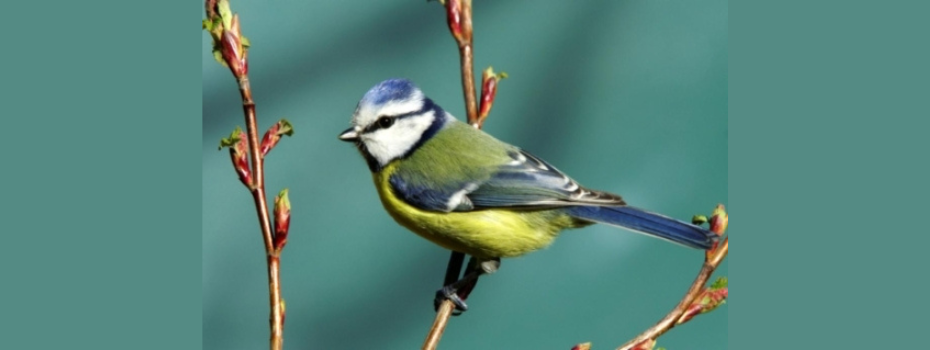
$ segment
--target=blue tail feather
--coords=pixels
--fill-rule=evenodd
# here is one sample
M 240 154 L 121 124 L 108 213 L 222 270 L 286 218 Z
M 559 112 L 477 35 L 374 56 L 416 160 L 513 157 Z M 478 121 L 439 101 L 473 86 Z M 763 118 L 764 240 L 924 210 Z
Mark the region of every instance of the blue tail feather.
M 628 206 L 578 206 L 568 208 L 568 213 L 574 217 L 600 223 L 618 226 L 653 236 L 693 248 L 708 250 L 719 238 L 716 234 L 704 228 L 659 214 Z

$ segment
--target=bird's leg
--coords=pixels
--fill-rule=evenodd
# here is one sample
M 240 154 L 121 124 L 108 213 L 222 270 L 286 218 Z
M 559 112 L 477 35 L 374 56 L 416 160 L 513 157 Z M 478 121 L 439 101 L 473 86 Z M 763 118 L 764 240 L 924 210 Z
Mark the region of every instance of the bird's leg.
M 488 261 L 484 261 L 479 265 L 476 266 L 476 260 L 474 259 L 470 260 L 470 267 L 466 274 L 470 271 L 474 271 L 477 267 L 478 276 L 485 274 L 491 274 L 497 271 L 500 265 L 500 259 L 496 258 Z M 457 289 L 456 293 L 462 300 L 466 300 L 476 285 L 479 277 L 475 277 L 471 282 L 463 285 Z
M 448 285 L 458 280 L 459 278 L 464 260 L 464 253 L 452 251 L 443 284 L 444 285 Z
M 499 268 L 501 259 L 497 258 L 480 261 L 473 257 L 470 260 L 467 268 L 463 277 L 454 282 L 448 283 L 451 279 L 449 273 L 453 271 L 452 266 L 456 259 L 455 254 L 450 260 L 450 267 L 447 271 L 446 285 L 441 289 L 436 292 L 436 297 L 434 300 L 434 306 L 437 310 L 439 306 L 446 298 L 455 304 L 456 308 L 454 315 L 458 315 L 467 310 L 467 305 L 464 301 L 473 289 L 481 275 L 495 273 Z

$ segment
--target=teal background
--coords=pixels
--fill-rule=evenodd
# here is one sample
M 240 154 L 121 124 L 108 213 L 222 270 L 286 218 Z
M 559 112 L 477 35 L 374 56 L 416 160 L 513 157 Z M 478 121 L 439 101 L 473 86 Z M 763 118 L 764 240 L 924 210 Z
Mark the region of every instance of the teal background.
M 928 266 L 927 199 L 930 194 L 930 169 L 927 159 L 930 106 L 930 48 L 928 44 L 930 2 L 821 1 L 755 2 L 731 2 L 730 69 L 730 214 L 741 223 L 741 244 L 731 258 L 739 262 L 730 275 L 738 288 L 731 300 L 732 309 L 730 346 L 736 349 L 895 349 L 927 346 L 925 316 L 930 310 L 925 300 L 930 290 L 926 275 Z
M 244 342 L 229 348 L 265 348 L 264 296 L 257 225 L 248 220 L 228 236 L 249 240 L 229 262 L 253 270 L 223 294 L 253 291 L 217 308 L 231 310 L 248 305 L 253 309 L 224 334 L 203 332 L 201 284 L 201 202 L 218 203 L 201 194 L 203 159 L 210 147 L 202 147 L 203 95 L 197 94 L 199 71 L 217 75 L 218 96 L 227 99 L 224 131 L 241 122 L 232 79 L 204 60 L 201 2 L 152 3 L 105 0 L 90 2 L 2 2 L 0 28 L 5 33 L 1 68 L 0 103 L 3 107 L 0 176 L 0 344 L 2 349 L 216 349 L 217 341 L 201 343 L 201 335 Z M 727 307 L 730 344 L 737 349 L 824 348 L 828 349 L 905 348 L 925 343 L 927 242 L 925 212 L 928 191 L 926 157 L 930 49 L 926 44 L 928 3 L 908 1 L 740 1 L 730 6 L 729 115 L 729 208 L 740 245 L 731 258 L 740 263 L 730 276 L 738 290 Z M 597 348 L 612 348 L 656 318 L 679 293 L 677 286 L 656 303 L 655 315 L 622 316 L 618 308 L 601 308 L 580 319 L 561 313 L 546 336 L 595 341 Z M 288 344 L 314 349 L 343 339 L 357 348 L 377 325 L 360 316 L 359 332 L 339 321 L 340 334 L 321 334 L 327 322 L 319 307 L 300 313 L 317 322 L 297 329 L 291 313 L 288 325 Z M 486 278 L 474 298 L 480 298 L 484 316 L 453 319 L 456 343 L 442 342 L 443 349 L 488 334 L 464 333 L 466 323 L 508 328 L 536 320 L 518 314 L 502 315 L 487 306 L 502 294 L 483 289 L 520 287 L 507 278 Z M 401 306 L 418 312 L 408 348 L 416 346 L 432 315 L 421 306 L 441 274 L 438 268 L 409 278 L 424 279 L 422 293 Z M 340 233 L 373 234 L 413 244 L 425 244 L 403 231 L 314 231 L 287 249 L 323 249 L 312 240 Z M 716 344 L 690 344 L 689 328 L 709 323 L 710 314 L 662 338 L 669 349 L 715 349 Z M 294 283 L 330 284 L 303 271 L 287 271 L 285 286 L 292 302 L 320 297 L 296 290 Z M 628 234 L 594 227 L 563 237 L 553 249 L 603 235 L 602 243 Z M 228 169 L 212 179 L 225 181 L 245 217 L 252 217 L 246 197 Z M 607 283 L 622 276 L 618 265 L 608 280 L 585 277 L 577 292 L 614 291 Z M 589 181 L 593 173 L 570 172 L 583 183 L 627 194 L 629 187 Z M 552 260 L 542 252 L 504 263 L 508 269 Z M 428 11 L 438 5 L 412 1 L 396 4 L 405 11 Z M 443 105 L 461 114 L 455 80 Z M 505 55 L 483 58 L 489 39 L 481 39 L 477 60 L 496 65 Z M 499 113 L 502 97 L 487 127 L 498 128 L 509 119 Z M 442 69 L 456 70 L 453 43 L 441 41 L 451 58 Z M 529 343 L 533 333 L 487 345 Z M 713 195 L 674 214 L 686 216 L 701 208 Z M 234 2 L 255 12 L 272 5 Z M 358 94 L 375 82 L 365 81 L 347 95 Z M 560 340 L 544 345 L 536 348 L 569 348 Z M 589 306 L 606 300 L 567 298 Z M 328 293 L 330 300 L 367 300 Z M 483 22 L 498 14 L 478 8 Z M 500 9 L 510 2 L 481 1 Z M 442 265 L 446 255 L 423 262 Z M 325 267 L 301 267 L 323 275 Z M 584 251 L 585 257 L 615 257 Z M 278 116 L 263 116 L 265 127 Z M 601 319 L 606 331 L 592 328 Z M 348 118 L 349 106 L 336 119 Z M 394 228 L 385 215 L 383 228 Z M 510 18 L 527 9 L 508 12 Z
M 290 188 L 294 212 L 289 244 L 282 258 L 284 293 L 289 308 L 285 333 L 287 348 L 419 348 L 433 317 L 431 300 L 442 279 L 448 253 L 396 225 L 381 207 L 363 160 L 352 147 L 334 138 L 346 126 L 357 101 L 370 86 L 389 77 L 409 77 L 431 97 L 459 118 L 464 118 L 457 50 L 445 24 L 444 12 L 438 4 L 418 1 L 287 2 L 234 1 L 245 35 L 251 40 L 250 75 L 262 131 L 283 116 L 295 124 L 296 136 L 283 140 L 266 160 L 267 188 L 272 195 L 285 186 Z M 629 1 L 574 3 L 553 1 L 540 3 L 475 1 L 474 10 L 476 72 L 489 65 L 512 76 L 503 81 L 485 131 L 545 158 L 586 186 L 621 194 L 632 204 L 684 219 L 728 201 L 728 10 L 726 1 L 688 2 Z M 674 306 L 700 267 L 701 253 L 602 225 L 564 233 L 551 248 L 504 262 L 498 274 L 483 278 L 469 300 L 471 311 L 452 320 L 440 346 L 444 349 L 503 348 L 568 348 L 579 342 L 592 341 L 596 348 L 614 348 L 655 322 Z M 227 153 L 215 150 L 219 140 L 244 121 L 233 77 L 212 59 L 208 34 L 201 34 L 203 103 L 202 160 L 202 285 L 203 349 L 241 349 L 263 347 L 267 342 L 267 285 L 261 240 L 250 196 L 234 176 Z M 726 349 L 729 304 L 663 336 L 658 345 L 673 349 Z M 727 275 L 728 263 L 724 263 L 717 275 Z
M 0 349 L 197 349 L 201 347 L 200 272 L 200 191 L 201 97 L 198 90 L 200 42 L 199 29 L 202 5 L 193 2 L 177 7 L 107 0 L 87 2 L 5 2 L 0 5 L 0 29 L 5 35 L 0 63 L 0 102 L 2 106 L 0 180 Z

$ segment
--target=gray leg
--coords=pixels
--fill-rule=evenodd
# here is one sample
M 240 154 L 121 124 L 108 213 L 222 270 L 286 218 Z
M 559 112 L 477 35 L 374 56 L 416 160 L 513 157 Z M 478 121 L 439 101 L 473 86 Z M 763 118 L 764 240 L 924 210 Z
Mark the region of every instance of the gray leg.
M 458 315 L 467 310 L 467 305 L 464 301 L 477 282 L 478 278 L 482 275 L 495 273 L 500 268 L 500 259 L 496 258 L 480 261 L 473 257 L 469 262 L 464 276 L 460 279 L 452 283 L 448 284 L 436 292 L 436 296 L 434 300 L 434 306 L 437 310 L 439 306 L 446 298 L 455 304 L 456 308 L 454 315 Z M 449 276 L 447 272 L 447 282 Z

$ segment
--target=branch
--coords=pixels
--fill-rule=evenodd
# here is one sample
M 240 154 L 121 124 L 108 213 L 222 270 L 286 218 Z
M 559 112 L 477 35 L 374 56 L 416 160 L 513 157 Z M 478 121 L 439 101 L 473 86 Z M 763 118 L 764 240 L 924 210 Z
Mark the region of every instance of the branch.
M 472 12 L 471 0 L 439 0 L 445 5 L 447 16 L 447 21 L 450 30 L 458 45 L 460 55 L 462 79 L 462 83 L 468 122 L 477 128 L 481 126 L 478 120 L 476 93 L 473 70 Z
M 448 26 L 453 37 L 457 42 L 460 54 L 462 83 L 467 115 L 467 122 L 476 128 L 481 129 L 485 120 L 489 114 L 496 96 L 498 82 L 507 76 L 505 72 L 495 73 L 490 66 L 483 73 L 480 112 L 477 100 L 473 69 L 472 11 L 471 0 L 439 0 L 446 10 Z M 426 350 L 432 350 L 437 347 L 450 317 L 454 310 L 454 304 L 446 298 L 439 306 L 436 317 L 422 348 Z M 455 281 L 449 281 L 450 276 L 458 276 L 463 257 L 461 253 L 453 252 L 446 278 L 445 285 Z M 471 287 L 465 287 L 466 294 L 459 296 L 463 299 L 467 298 L 467 292 L 471 291 Z
M 447 325 L 449 319 L 455 307 L 452 301 L 447 299 L 441 303 L 434 322 L 431 327 L 424 344 L 421 349 L 427 349 L 431 350 L 436 349 Z
M 275 350 L 283 349 L 283 327 L 285 315 L 285 304 L 281 294 L 280 269 L 280 254 L 286 243 L 290 220 L 290 205 L 286 188 L 274 199 L 275 231 L 272 230 L 265 190 L 263 161 L 265 156 L 278 142 L 283 135 L 292 135 L 293 129 L 289 122 L 282 119 L 266 132 L 260 144 L 258 137 L 256 111 L 248 76 L 248 53 L 249 41 L 241 34 L 238 15 L 231 12 L 228 0 L 205 0 L 205 9 L 207 17 L 203 22 L 203 28 L 209 32 L 213 39 L 213 54 L 219 63 L 229 68 L 236 79 L 239 87 L 246 124 L 246 135 L 237 127 L 230 137 L 221 141 L 220 148 L 229 147 L 234 167 L 241 181 L 251 192 L 256 209 L 264 243 L 268 268 L 270 313 L 270 349 Z M 246 151 L 251 161 L 251 169 L 249 169 Z
M 728 237 L 718 246 L 712 247 L 705 255 L 705 261 L 700 271 L 688 291 L 676 307 L 659 322 L 622 346 L 617 350 L 650 350 L 654 347 L 657 338 L 676 326 L 685 323 L 698 314 L 711 311 L 723 303 L 727 296 L 727 288 L 716 284 L 709 288 L 704 288 L 709 278 L 728 254 Z M 718 205 L 710 221 L 711 230 L 719 235 L 723 235 L 728 224 L 728 217 L 723 205 Z M 704 221 L 702 217 L 697 217 L 696 222 Z M 723 279 L 723 286 L 727 282 Z

